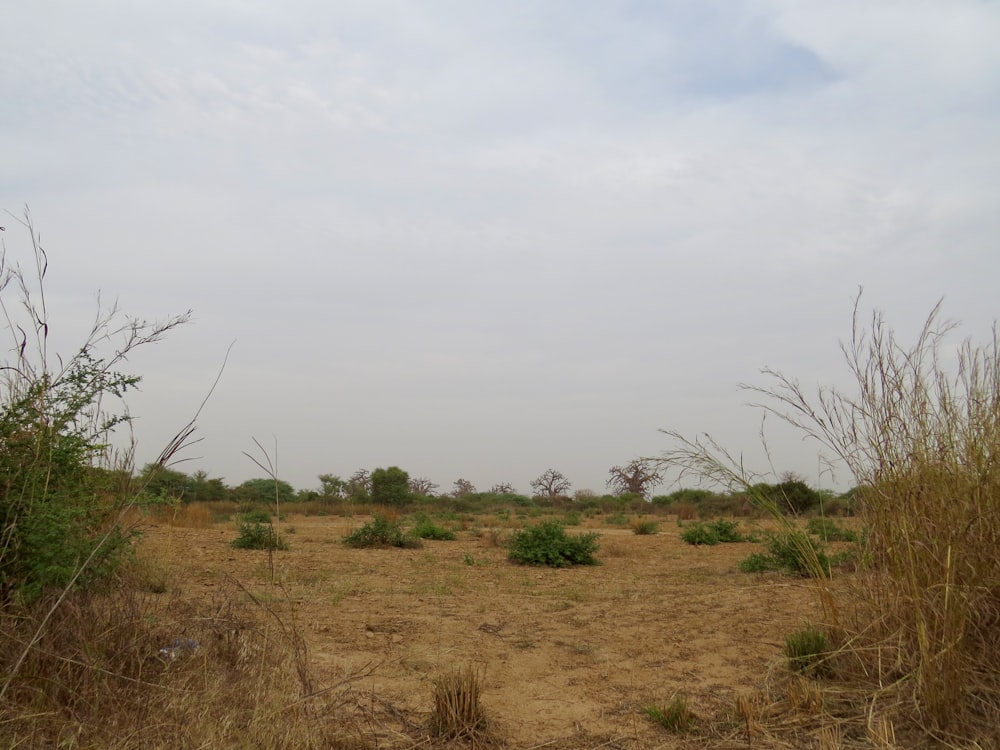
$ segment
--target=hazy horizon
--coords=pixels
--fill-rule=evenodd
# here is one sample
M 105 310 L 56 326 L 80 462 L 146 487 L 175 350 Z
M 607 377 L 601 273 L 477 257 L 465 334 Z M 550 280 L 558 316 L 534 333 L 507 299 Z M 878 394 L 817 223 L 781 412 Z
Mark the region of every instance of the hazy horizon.
M 549 2 L 509 6 L 459 2 L 199 3 L 83 5 L 56 0 L 8 7 L 0 33 L 0 207 L 7 260 L 27 262 L 31 239 L 17 220 L 28 205 L 50 262 L 46 288 L 55 351 L 78 345 L 93 315 L 97 292 L 129 314 L 152 319 L 193 309 L 194 321 L 126 363 L 144 382 L 130 400 L 140 465 L 153 459 L 204 400 L 231 344 L 230 358 L 179 471 L 203 470 L 233 485 L 263 474 L 243 453 L 277 445 L 278 474 L 298 489 L 318 487 L 318 476 L 396 465 L 447 490 L 461 476 L 484 490 L 505 481 L 522 493 L 548 467 L 563 472 L 577 488 L 603 492 L 609 468 L 669 447 L 661 429 L 710 434 L 760 472 L 769 468 L 759 443 L 760 415 L 739 383 L 768 384 L 760 369 L 770 367 L 815 386 L 851 386 L 838 344 L 850 336 L 852 301 L 862 286 L 862 318 L 878 308 L 908 343 L 938 299 L 963 336 L 987 341 L 997 314 L 995 283 L 1000 271 L 1000 6 L 970 0 L 918 3 L 766 0 L 651 3 Z M 822 472 L 816 446 L 769 419 L 768 444 L 775 471 L 795 471 L 815 486 L 846 490 L 852 478 Z

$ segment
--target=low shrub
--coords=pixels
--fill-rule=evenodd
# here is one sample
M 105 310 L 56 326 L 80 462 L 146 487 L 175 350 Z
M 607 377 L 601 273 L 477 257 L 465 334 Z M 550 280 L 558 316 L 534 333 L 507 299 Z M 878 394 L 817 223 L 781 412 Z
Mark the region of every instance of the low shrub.
M 823 517 L 815 517 L 809 519 L 807 523 L 807 529 L 808 533 L 815 535 L 822 541 L 827 542 L 858 542 L 858 534 L 852 530 L 845 528 L 832 519 Z
M 831 560 L 824 552 L 821 544 L 800 530 L 788 530 L 769 535 L 766 545 L 767 553 L 754 553 L 739 563 L 739 569 L 745 573 L 775 571 L 782 571 L 790 574 L 808 577 L 830 577 Z
M 684 527 L 681 533 L 681 539 L 685 542 L 692 545 L 716 545 L 720 541 L 715 531 L 709 526 L 700 522 L 695 522 Z
M 420 539 L 425 539 L 443 541 L 452 541 L 456 540 L 457 536 L 455 532 L 444 527 L 435 524 L 429 520 L 423 520 L 417 522 L 412 528 L 410 532 L 411 536 Z
M 562 524 L 557 521 L 545 521 L 539 524 L 527 527 L 515 533 L 510 540 L 508 558 L 512 561 L 523 564 L 559 567 L 584 564 L 589 565 L 596 564 L 595 552 L 597 551 L 599 534 L 591 533 L 576 535 L 567 535 Z
M 376 513 L 373 520 L 343 538 L 343 543 L 347 546 L 355 548 L 387 547 L 408 548 L 418 548 L 422 546 L 420 540 L 404 533 L 398 521 L 391 520 L 385 515 Z
M 633 534 L 638 535 L 655 535 L 658 530 L 658 521 L 639 519 L 638 518 L 633 520 L 630 524 Z
M 256 507 L 250 507 L 242 511 L 238 516 L 239 520 L 245 523 L 252 523 L 267 524 L 271 522 L 273 515 L 270 511 L 264 508 Z
M 277 532 L 270 522 L 262 523 L 254 522 L 250 523 L 244 522 L 237 522 L 238 537 L 231 542 L 231 546 L 238 549 L 271 550 L 288 550 L 288 544 Z
M 716 536 L 721 543 L 738 543 L 746 541 L 746 537 L 738 531 L 739 523 L 722 519 L 717 519 L 707 525 Z

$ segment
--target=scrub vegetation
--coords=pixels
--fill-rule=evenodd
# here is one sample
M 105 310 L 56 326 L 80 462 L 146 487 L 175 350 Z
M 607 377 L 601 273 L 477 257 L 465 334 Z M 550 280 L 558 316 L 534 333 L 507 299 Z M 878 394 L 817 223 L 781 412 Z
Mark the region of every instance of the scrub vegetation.
M 964 342 L 952 364 L 941 347 L 952 327 L 932 313 L 913 347 L 903 346 L 878 314 L 864 330 L 857 315 L 845 355 L 858 391 L 805 394 L 796 381 L 771 371 L 773 387 L 756 389 L 768 410 L 797 426 L 850 467 L 856 488 L 842 495 L 816 490 L 792 474 L 772 483 L 748 476 L 719 444 L 677 436 L 665 455 L 610 468 L 607 495 L 577 489 L 555 468 L 536 478 L 530 497 L 501 481 L 485 493 L 459 478 L 449 493 L 394 466 L 320 475 L 317 489 L 295 490 L 269 462 L 255 462 L 267 476 L 231 487 L 201 471 L 188 475 L 169 465 L 196 429 L 189 422 L 154 463 L 135 470 L 131 448 L 113 449 L 131 419 L 121 400 L 140 380 L 120 370 L 132 350 L 159 341 L 189 316 L 152 323 L 101 310 L 80 346 L 62 359 L 47 350 L 52 329 L 43 292 L 48 260 L 29 222 L 31 274 L 2 260 L 0 294 L 11 345 L 0 394 L 0 741 L 7 747 L 134 748 L 386 748 L 484 746 L 658 747 L 666 736 L 679 747 L 994 747 L 1000 742 L 1000 658 L 996 633 L 1000 615 L 1000 469 L 1000 356 L 996 338 L 983 348 Z M 719 489 L 686 488 L 651 497 L 665 473 L 678 467 Z M 652 702 L 639 689 L 674 697 Z

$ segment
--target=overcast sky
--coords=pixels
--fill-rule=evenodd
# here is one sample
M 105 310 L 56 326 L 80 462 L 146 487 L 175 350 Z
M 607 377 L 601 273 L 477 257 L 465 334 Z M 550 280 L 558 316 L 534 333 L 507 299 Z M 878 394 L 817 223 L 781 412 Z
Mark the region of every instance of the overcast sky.
M 184 464 L 235 484 L 262 473 L 244 455 L 256 438 L 278 455 L 279 474 L 298 488 L 317 487 L 317 474 L 396 465 L 449 489 L 462 476 L 482 489 L 506 481 L 522 492 L 549 466 L 565 473 L 576 489 L 603 490 L 609 467 L 669 447 L 659 429 L 710 433 L 757 468 L 759 416 L 737 384 L 768 382 L 758 371 L 768 365 L 811 385 L 848 383 L 837 343 L 849 336 L 853 297 L 863 285 L 862 309 L 881 309 L 908 340 L 938 298 L 965 335 L 982 340 L 1000 311 L 1000 3 L 969 0 L 661 0 L 560 0 L 507 3 L 449 0 L 80 2 L 39 0 L 6 6 L 0 24 L 0 206 L 8 259 L 28 260 L 29 235 L 16 220 L 28 204 L 50 259 L 48 290 L 53 337 L 68 351 L 92 318 L 97 292 L 131 314 L 154 319 L 193 308 L 195 321 L 128 362 L 144 381 L 130 402 L 141 463 L 150 460 L 198 408 L 234 340 L 231 356 Z M 771 451 L 777 471 L 794 470 L 820 486 L 850 486 L 850 476 L 819 476 L 816 447 L 772 425 Z

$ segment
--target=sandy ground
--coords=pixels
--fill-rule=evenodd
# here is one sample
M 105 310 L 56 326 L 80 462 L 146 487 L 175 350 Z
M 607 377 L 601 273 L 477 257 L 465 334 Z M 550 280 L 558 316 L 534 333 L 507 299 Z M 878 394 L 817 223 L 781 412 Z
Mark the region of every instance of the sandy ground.
M 781 663 L 785 635 L 820 617 L 815 595 L 807 582 L 783 576 L 741 574 L 735 566 L 758 546 L 740 543 L 697 548 L 683 543 L 673 519 L 662 522 L 658 534 L 644 537 L 591 519 L 568 532 L 600 531 L 599 566 L 553 569 L 513 565 L 489 531 L 466 529 L 452 542 L 426 541 L 422 549 L 348 549 L 341 544 L 342 537 L 369 519 L 295 516 L 279 525 L 292 547 L 274 556 L 274 573 L 292 603 L 291 615 L 308 643 L 312 668 L 320 685 L 333 685 L 348 678 L 359 703 L 370 701 L 385 730 L 416 737 L 431 713 L 433 680 L 458 667 L 473 666 L 483 674 L 483 704 L 506 748 L 663 748 L 712 746 L 746 747 L 746 735 L 735 708 L 737 694 L 761 687 L 769 669 Z M 146 529 L 140 552 L 169 566 L 169 585 L 187 596 L 208 596 L 228 576 L 263 596 L 272 591 L 267 553 L 231 549 L 237 531 L 230 522 L 203 529 L 152 526 Z M 671 735 L 644 716 L 642 706 L 665 703 L 680 692 L 707 725 L 700 738 Z

